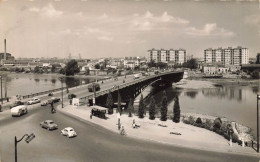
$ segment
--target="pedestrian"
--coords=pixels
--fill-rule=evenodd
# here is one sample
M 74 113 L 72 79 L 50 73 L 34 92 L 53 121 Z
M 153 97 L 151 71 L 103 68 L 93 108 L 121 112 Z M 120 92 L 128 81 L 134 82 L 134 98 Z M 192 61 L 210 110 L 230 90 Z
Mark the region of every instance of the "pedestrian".
M 120 121 L 118 124 L 118 130 L 120 130 L 121 126 Z
M 51 113 L 54 113 L 56 111 L 54 107 L 53 102 L 51 102 Z
M 0 103 L 0 112 L 2 112 L 2 105 Z
M 121 135 L 126 135 L 125 128 L 124 130 L 124 126 L 122 126 L 122 128 L 120 132 Z

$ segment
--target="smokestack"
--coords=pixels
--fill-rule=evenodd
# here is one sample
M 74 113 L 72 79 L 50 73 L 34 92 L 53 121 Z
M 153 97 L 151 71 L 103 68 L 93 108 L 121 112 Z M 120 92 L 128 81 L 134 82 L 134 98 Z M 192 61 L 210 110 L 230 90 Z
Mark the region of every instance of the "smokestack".
M 6 39 L 4 39 L 4 60 L 6 60 Z

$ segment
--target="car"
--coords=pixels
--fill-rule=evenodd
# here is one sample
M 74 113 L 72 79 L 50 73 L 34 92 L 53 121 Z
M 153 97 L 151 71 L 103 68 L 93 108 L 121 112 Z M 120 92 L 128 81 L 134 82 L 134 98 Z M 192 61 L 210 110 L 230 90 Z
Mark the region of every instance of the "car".
M 28 112 L 28 110 L 26 106 L 24 105 L 18 105 L 20 106 L 13 107 L 11 110 L 11 115 L 14 116 L 20 116 L 24 114 L 27 114 Z
M 19 100 L 15 101 L 11 106 L 10 104 L 10 109 L 17 106 L 21 105 L 25 105 L 23 104 L 25 103 Z
M 95 91 L 99 91 L 100 90 L 100 84 L 97 83 L 93 83 L 88 85 L 88 90 L 89 90 L 89 92 L 94 92 L 94 89 Z M 95 89 L 94 88 L 95 88 Z
M 68 99 L 76 98 L 76 95 L 74 94 L 69 94 L 68 97 Z
M 41 106 L 46 106 L 50 103 L 47 101 L 45 101 L 41 103 Z
M 77 135 L 74 129 L 70 127 L 67 127 L 61 130 L 61 134 L 70 138 L 70 137 L 74 137 L 77 136 Z
M 60 98 L 56 97 L 52 97 L 52 98 L 48 100 L 48 103 L 53 103 L 51 102 L 55 103 L 60 101 Z
M 42 121 L 40 124 L 40 125 L 42 128 L 46 128 L 48 130 L 53 130 L 58 129 L 58 125 L 53 122 L 55 121 L 51 120 L 44 120 L 46 121 Z
M 26 103 L 29 105 L 36 104 L 36 103 L 40 103 L 42 101 L 38 98 L 34 98 L 30 100 Z

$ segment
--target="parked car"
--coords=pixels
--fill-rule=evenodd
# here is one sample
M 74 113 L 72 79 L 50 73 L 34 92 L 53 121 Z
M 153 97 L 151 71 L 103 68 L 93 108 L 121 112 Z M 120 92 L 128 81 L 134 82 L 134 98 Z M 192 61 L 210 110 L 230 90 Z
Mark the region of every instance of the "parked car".
M 77 135 L 74 129 L 70 127 L 66 127 L 68 128 L 65 128 L 61 130 L 61 134 L 70 138 L 70 137 L 74 137 L 77 136 Z
M 19 100 L 15 101 L 11 106 L 10 104 L 10 109 L 17 106 L 21 105 L 25 105 L 23 104 L 25 103 Z
M 34 98 L 30 100 L 26 103 L 29 105 L 36 104 L 36 103 L 40 103 L 42 101 L 38 98 Z
M 41 106 L 46 106 L 50 103 L 47 101 L 45 101 L 41 103 Z
M 53 122 L 53 120 L 44 120 L 46 121 L 42 121 L 40 124 L 40 125 L 42 128 L 46 128 L 47 130 L 51 130 L 58 129 L 58 125 Z
M 53 96 L 53 93 L 52 92 L 47 95 L 49 96 Z
M 24 114 L 27 114 L 28 112 L 27 107 L 24 105 L 18 105 L 20 106 L 13 107 L 11 110 L 11 115 L 14 116 L 20 116 Z
M 99 91 L 100 89 L 100 85 L 97 83 L 91 83 L 93 84 L 89 84 L 88 87 L 89 92 L 94 92 L 94 88 L 95 86 L 95 91 Z
M 53 103 L 51 102 L 55 103 L 60 101 L 60 98 L 56 97 L 52 97 L 52 98 L 48 100 L 48 103 Z
M 74 94 L 69 94 L 68 97 L 68 99 L 76 98 L 76 95 Z

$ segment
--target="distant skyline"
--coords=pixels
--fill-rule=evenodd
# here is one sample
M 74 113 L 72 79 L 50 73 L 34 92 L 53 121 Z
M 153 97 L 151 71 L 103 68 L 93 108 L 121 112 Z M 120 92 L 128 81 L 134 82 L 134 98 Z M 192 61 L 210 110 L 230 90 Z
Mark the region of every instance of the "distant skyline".
M 15 58 L 22 57 L 50 57 L 67 58 L 71 52 L 72 57 L 76 57 L 80 54 L 82 58 L 89 58 L 142 56 L 147 56 L 147 51 L 152 48 L 159 49 L 176 49 L 183 48 L 187 50 L 187 54 L 196 57 L 203 57 L 203 53 L 205 49 L 222 47 L 224 48 L 241 46 L 249 49 L 250 57 L 256 57 L 256 53 L 260 53 L 260 0 L 169 0 L 101 0 L 97 1 L 93 0 L 0 0 L 0 52 L 4 52 L 4 39 L 6 36 L 7 42 L 7 52 L 12 54 Z

